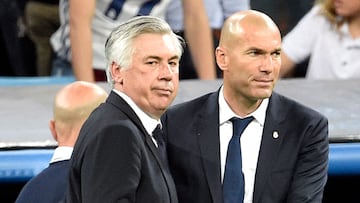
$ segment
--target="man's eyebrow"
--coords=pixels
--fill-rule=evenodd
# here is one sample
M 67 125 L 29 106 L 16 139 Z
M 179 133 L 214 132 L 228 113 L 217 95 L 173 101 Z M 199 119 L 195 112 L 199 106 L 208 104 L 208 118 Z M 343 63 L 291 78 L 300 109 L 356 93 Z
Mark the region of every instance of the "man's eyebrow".
M 150 55 L 145 57 L 146 61 L 148 59 L 155 59 L 159 60 L 162 58 L 160 57 L 155 55 L 153 56 L 154 55 Z
M 151 55 L 146 57 L 145 56 L 145 60 L 149 59 L 153 59 L 160 60 L 163 58 L 155 55 Z M 177 55 L 175 55 L 169 58 L 171 59 L 168 60 L 173 60 L 181 58 Z
M 251 51 L 255 51 L 261 53 L 266 53 L 267 51 L 263 49 L 256 47 L 250 47 L 246 50 Z M 281 48 L 277 48 L 273 50 L 269 53 L 280 52 L 281 50 Z
M 246 50 L 249 51 L 255 51 L 260 53 L 264 53 L 267 52 L 263 49 L 256 47 L 250 47 Z
M 175 55 L 171 57 L 170 60 L 173 60 L 181 58 L 177 55 Z
M 283 50 L 280 48 L 278 48 L 273 51 L 274 52 L 281 52 Z

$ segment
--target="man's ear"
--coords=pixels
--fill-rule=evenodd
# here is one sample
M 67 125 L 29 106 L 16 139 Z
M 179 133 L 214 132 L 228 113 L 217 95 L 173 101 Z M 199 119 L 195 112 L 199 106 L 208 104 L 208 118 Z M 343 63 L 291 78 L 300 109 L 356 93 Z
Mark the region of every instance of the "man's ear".
M 227 53 L 225 49 L 221 47 L 217 47 L 215 51 L 216 60 L 217 64 L 222 71 L 224 71 L 228 65 L 228 58 Z
M 56 137 L 58 137 L 56 132 L 55 125 L 56 125 L 55 120 L 51 119 L 49 122 L 49 128 L 52 135 L 55 141 L 59 141 L 57 140 L 58 138 Z
M 123 82 L 123 77 L 121 72 L 121 68 L 116 62 L 112 62 L 111 67 L 111 74 L 115 83 L 122 84 Z

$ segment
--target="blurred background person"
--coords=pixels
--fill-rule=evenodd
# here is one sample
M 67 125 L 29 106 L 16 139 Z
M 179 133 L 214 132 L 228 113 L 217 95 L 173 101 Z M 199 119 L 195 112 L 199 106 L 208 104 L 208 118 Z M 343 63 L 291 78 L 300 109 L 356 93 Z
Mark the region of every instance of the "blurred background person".
M 0 70 L 0 76 L 32 76 L 36 75 L 35 65 L 35 61 L 34 59 L 36 55 L 33 51 L 33 45 L 26 32 L 24 18 L 24 10 L 25 0 L 1 0 L 0 3 L 0 59 L 2 63 Z
M 212 33 L 214 48 L 217 47 L 220 35 L 220 31 L 224 21 L 226 18 L 237 11 L 246 10 L 250 8 L 249 1 L 250 0 L 204 0 L 205 9 L 207 14 Z M 181 36 L 185 38 L 184 23 L 184 15 L 182 7 L 182 0 L 171 0 L 171 2 L 167 9 L 166 20 L 170 25 L 175 32 Z M 179 75 L 180 79 L 195 79 L 199 78 L 197 71 L 192 59 L 192 55 L 188 46 L 184 48 L 184 53 L 181 59 L 180 64 L 180 70 Z M 221 77 L 221 73 L 220 69 L 216 67 L 217 77 Z M 215 63 L 215 56 L 214 61 Z
M 36 76 L 51 76 L 52 59 L 54 55 L 50 42 L 50 38 L 53 33 L 57 30 L 60 25 L 59 14 L 59 0 L 28 0 L 25 6 L 25 11 L 26 27 L 30 38 L 33 42 L 35 47 L 36 53 Z
M 16 203 L 45 203 L 58 202 L 63 199 L 68 177 L 69 167 L 69 160 L 71 156 L 73 148 L 79 134 L 80 129 L 85 121 L 93 110 L 99 105 L 104 102 L 107 97 L 106 91 L 96 84 L 81 81 L 77 81 L 63 87 L 56 95 L 53 108 L 53 119 L 50 120 L 49 127 L 53 137 L 57 141 L 58 146 L 55 150 L 52 158 L 48 167 L 39 174 L 30 180 L 23 188 L 19 194 Z
M 63 75 L 74 74 L 77 80 L 94 81 L 106 81 L 105 66 L 106 62 L 104 54 L 104 45 L 107 37 L 112 29 L 122 22 L 139 15 L 149 15 L 158 17 L 165 19 L 166 10 L 171 0 L 153 1 L 144 0 L 136 1 L 80 0 L 60 0 L 60 16 L 61 26 L 53 36 L 51 40 L 54 49 L 58 56 L 53 65 L 54 75 Z M 202 0 L 183 0 L 185 32 L 186 39 L 191 50 L 197 72 L 200 79 L 216 79 L 214 56 L 214 50 L 208 20 Z
M 293 75 L 295 65 L 310 57 L 305 78 L 312 79 L 339 79 L 360 78 L 360 0 L 318 0 L 314 6 L 288 34 L 284 37 L 283 44 L 282 64 L 280 77 L 288 77 Z

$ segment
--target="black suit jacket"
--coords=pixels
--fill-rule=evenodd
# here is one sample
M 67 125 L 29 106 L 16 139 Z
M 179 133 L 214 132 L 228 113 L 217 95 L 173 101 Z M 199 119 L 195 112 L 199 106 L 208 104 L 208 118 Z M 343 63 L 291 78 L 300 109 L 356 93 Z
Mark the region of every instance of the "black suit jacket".
M 263 132 L 256 173 L 253 197 L 253 203 L 276 203 L 287 202 L 291 203 L 302 202 L 321 202 L 323 191 L 327 178 L 328 150 L 328 120 L 319 113 L 274 92 L 269 100 Z M 218 91 L 198 98 L 188 102 L 171 107 L 162 118 L 165 132 L 167 135 L 169 163 L 178 193 L 179 202 L 184 203 L 223 203 L 220 162 L 219 121 Z M 277 139 L 273 138 L 273 134 L 276 130 L 279 136 Z
M 120 202 L 159 203 L 177 203 L 177 198 L 175 186 L 168 169 L 165 169 L 161 161 L 156 147 L 139 119 L 131 108 L 120 96 L 112 91 L 105 103 L 100 105 L 89 117 L 83 126 L 73 152 L 69 177 L 69 188 L 66 197 L 66 202 L 83 202 L 87 203 L 94 202 Z
M 62 200 L 64 195 L 67 182 L 69 166 L 69 160 L 63 160 L 65 161 L 52 162 L 49 166 L 36 176 L 26 183 L 27 184 L 23 187 L 16 200 L 16 203 L 56 203 Z

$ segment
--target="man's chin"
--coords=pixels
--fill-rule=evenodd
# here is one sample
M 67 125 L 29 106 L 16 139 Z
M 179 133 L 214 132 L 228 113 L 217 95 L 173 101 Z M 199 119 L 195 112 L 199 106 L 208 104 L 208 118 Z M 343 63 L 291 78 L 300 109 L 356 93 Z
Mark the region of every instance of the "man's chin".
M 255 97 L 259 99 L 265 99 L 270 97 L 272 93 L 272 89 L 270 90 L 261 90 L 257 92 Z

